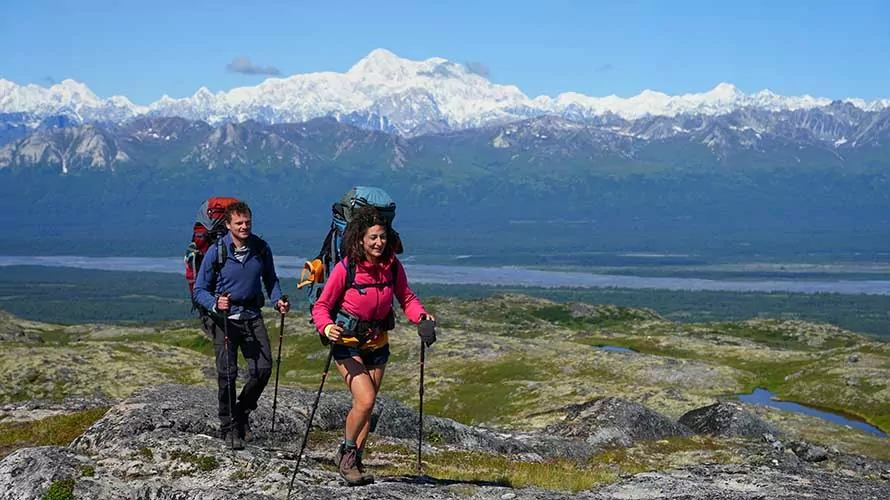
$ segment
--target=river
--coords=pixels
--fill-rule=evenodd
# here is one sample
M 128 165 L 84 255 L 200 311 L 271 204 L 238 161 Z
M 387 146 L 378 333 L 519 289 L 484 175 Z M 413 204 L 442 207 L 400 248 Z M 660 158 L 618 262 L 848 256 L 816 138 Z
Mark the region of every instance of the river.
M 764 279 L 729 280 L 596 274 L 591 272 L 578 272 L 532 269 L 515 266 L 488 267 L 423 264 L 414 264 L 409 261 L 403 264 L 412 283 L 443 284 L 471 284 L 539 287 L 579 287 L 583 288 L 604 287 L 644 289 L 731 291 L 736 292 L 782 292 L 890 295 L 890 280 L 822 280 Z M 121 271 L 136 271 L 170 273 L 184 273 L 182 257 L 95 257 L 73 256 L 0 256 L 0 267 L 37 265 L 42 266 Z M 297 256 L 276 256 L 276 267 L 281 277 L 294 278 L 298 277 L 305 259 Z

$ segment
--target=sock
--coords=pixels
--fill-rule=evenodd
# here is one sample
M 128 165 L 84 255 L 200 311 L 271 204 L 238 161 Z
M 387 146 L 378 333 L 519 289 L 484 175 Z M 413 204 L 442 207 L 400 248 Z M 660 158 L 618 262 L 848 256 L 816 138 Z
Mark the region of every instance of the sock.
M 352 440 L 346 439 L 345 438 L 342 445 L 346 448 L 356 448 L 357 446 L 356 442 Z
M 361 460 L 363 455 L 363 449 L 357 449 L 356 454 L 357 459 Z

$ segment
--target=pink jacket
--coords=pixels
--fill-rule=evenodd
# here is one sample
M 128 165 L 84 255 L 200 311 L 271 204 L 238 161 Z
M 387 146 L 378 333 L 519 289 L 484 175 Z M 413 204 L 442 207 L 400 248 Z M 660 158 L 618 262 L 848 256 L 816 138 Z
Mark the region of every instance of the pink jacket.
M 392 257 L 388 262 L 382 262 L 376 265 L 365 261 L 356 263 L 355 284 L 365 284 L 384 283 L 392 279 L 392 266 L 398 267 L 395 283 L 392 287 L 375 288 L 371 287 L 364 288 L 364 296 L 355 288 L 345 289 L 348 262 L 344 259 L 334 266 L 322 292 L 312 309 L 312 316 L 319 333 L 323 335 L 326 326 L 334 323 L 330 315 L 342 296 L 342 309 L 364 320 L 372 321 L 385 319 L 393 305 L 393 294 L 397 299 L 410 322 L 417 323 L 426 312 L 422 304 L 408 285 L 405 270 L 396 258 Z M 362 349 L 372 349 L 381 347 L 388 342 L 388 335 L 382 333 L 377 340 L 366 343 Z M 340 343 L 349 346 L 358 344 L 358 340 L 346 336 Z

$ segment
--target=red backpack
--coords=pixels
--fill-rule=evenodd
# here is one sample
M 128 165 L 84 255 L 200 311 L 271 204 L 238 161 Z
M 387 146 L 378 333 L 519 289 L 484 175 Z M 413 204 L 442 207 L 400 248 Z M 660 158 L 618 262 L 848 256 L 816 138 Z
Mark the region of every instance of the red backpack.
M 193 301 L 193 309 L 198 308 L 193 297 L 195 281 L 206 253 L 210 245 L 226 233 L 227 229 L 225 225 L 225 212 L 227 207 L 238 200 L 231 197 L 211 197 L 201 204 L 194 223 L 192 238 L 185 255 L 185 274 L 188 284 L 189 293 Z M 215 273 L 219 271 L 225 261 L 225 250 L 223 246 L 217 246 L 220 250 L 215 258 Z

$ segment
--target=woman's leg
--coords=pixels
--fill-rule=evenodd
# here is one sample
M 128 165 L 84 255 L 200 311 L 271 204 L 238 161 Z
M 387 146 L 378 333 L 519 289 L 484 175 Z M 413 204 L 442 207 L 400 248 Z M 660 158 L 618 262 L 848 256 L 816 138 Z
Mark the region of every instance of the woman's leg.
M 345 439 L 357 443 L 360 434 L 370 422 L 370 417 L 376 398 L 377 386 L 368 371 L 359 355 L 351 358 L 337 361 L 337 368 L 345 382 L 352 395 L 353 401 L 352 407 L 346 418 Z
M 370 429 L 370 416 L 373 409 L 374 403 L 376 400 L 376 396 L 379 392 L 385 368 L 385 365 L 379 365 L 377 366 L 367 366 L 366 369 L 373 386 L 374 394 L 374 398 L 372 399 L 370 408 L 368 412 L 368 417 L 359 432 L 355 440 L 356 441 L 358 450 L 363 451 Z

